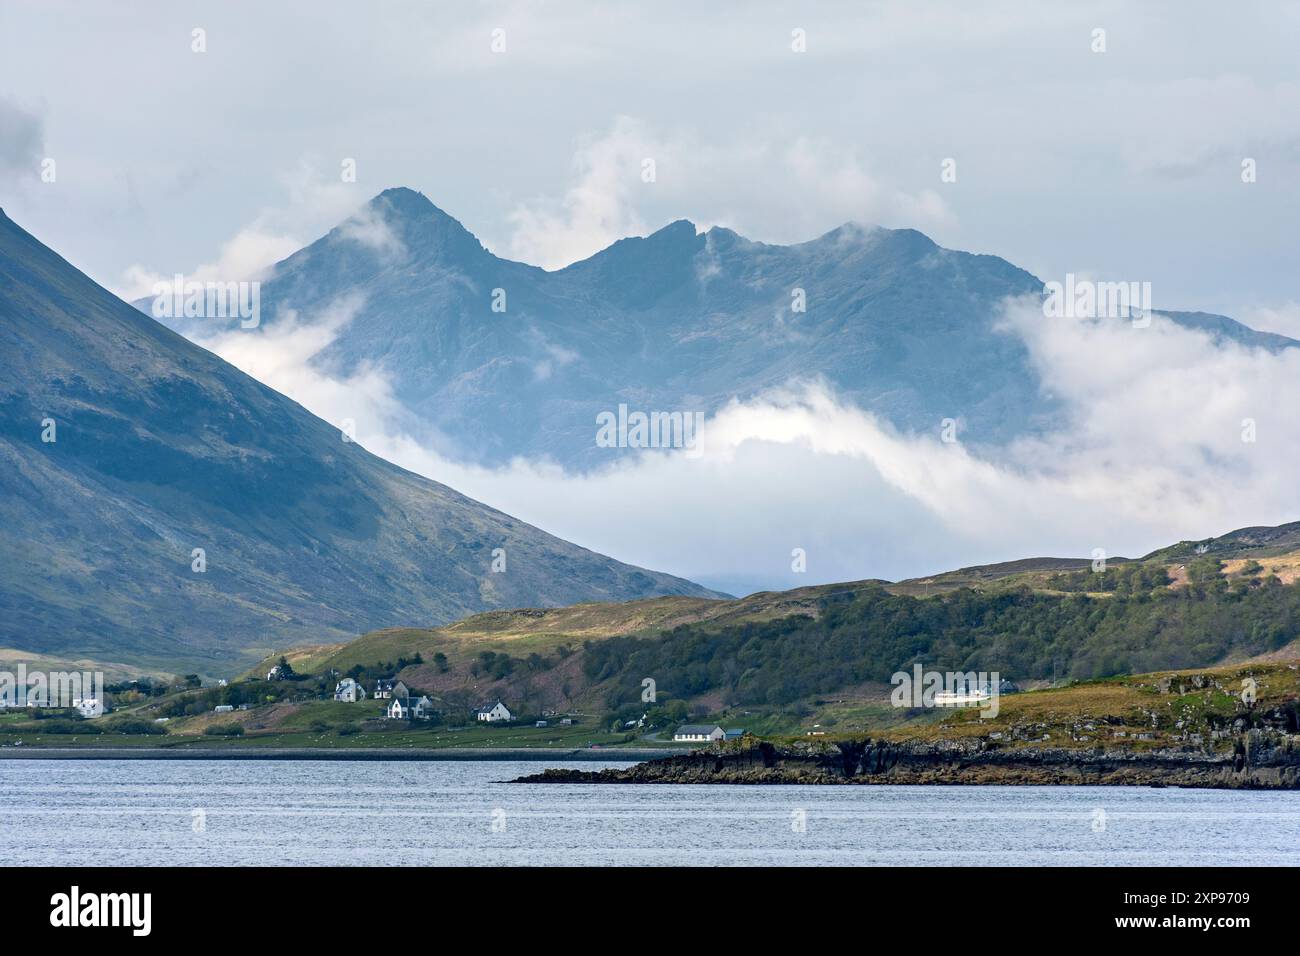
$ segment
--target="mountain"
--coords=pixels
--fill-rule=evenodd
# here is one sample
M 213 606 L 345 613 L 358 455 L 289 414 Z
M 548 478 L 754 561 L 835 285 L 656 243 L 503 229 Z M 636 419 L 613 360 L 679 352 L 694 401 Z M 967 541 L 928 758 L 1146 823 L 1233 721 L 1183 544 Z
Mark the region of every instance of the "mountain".
M 253 661 L 273 647 L 342 638 L 385 625 L 447 622 L 484 609 L 680 594 L 709 596 L 713 593 L 685 580 L 633 567 L 570 544 L 371 455 L 332 426 L 108 293 L 0 213 L 0 648 L 213 673 Z M 497 548 L 504 549 L 505 572 L 491 570 Z M 202 549 L 206 570 L 197 571 L 195 549 Z
M 382 368 L 413 420 L 402 424 L 457 459 L 496 465 L 518 455 L 552 458 L 574 469 L 600 466 L 621 452 L 596 445 L 597 414 L 619 410 L 712 413 L 736 396 L 743 399 L 796 378 L 825 380 L 851 401 L 906 430 L 935 430 L 943 418 L 961 416 L 964 440 L 973 445 L 998 443 L 1052 426 L 1063 409 L 1044 389 L 1020 339 L 995 327 L 1004 297 L 1042 294 L 1044 282 L 1000 258 L 944 249 L 919 232 L 845 225 L 812 241 L 786 247 L 755 242 L 722 227 L 701 233 L 688 220 L 677 221 L 644 238 L 622 239 L 588 259 L 553 272 L 495 257 L 463 226 L 416 191 L 385 190 L 354 217 L 279 264 L 261 287 L 263 329 L 291 320 L 311 323 L 347 304 L 352 316 L 314 360 L 316 366 L 344 375 L 366 366 Z M 1260 333 L 1223 316 L 1171 312 L 1172 320 L 1215 336 L 1275 350 L 1300 344 L 1282 336 Z M 224 327 L 219 319 L 168 320 L 174 328 L 199 339 Z M 806 312 L 792 311 L 795 289 L 805 290 Z M 493 311 L 494 290 L 503 290 L 505 312 Z

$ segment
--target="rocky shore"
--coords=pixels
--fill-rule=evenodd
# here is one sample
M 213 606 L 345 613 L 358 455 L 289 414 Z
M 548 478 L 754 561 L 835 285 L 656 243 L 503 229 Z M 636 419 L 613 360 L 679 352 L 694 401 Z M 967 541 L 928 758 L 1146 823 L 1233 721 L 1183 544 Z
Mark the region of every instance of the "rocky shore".
M 986 742 L 899 743 L 872 739 L 780 744 L 747 740 L 640 763 L 630 768 L 594 771 L 550 769 L 512 781 L 518 783 L 701 784 L 849 784 L 1119 785 L 1243 789 L 1300 789 L 1300 737 L 1253 731 L 1236 738 L 1231 748 L 1212 752 L 1201 749 L 1078 749 L 1035 747 L 1000 747 Z

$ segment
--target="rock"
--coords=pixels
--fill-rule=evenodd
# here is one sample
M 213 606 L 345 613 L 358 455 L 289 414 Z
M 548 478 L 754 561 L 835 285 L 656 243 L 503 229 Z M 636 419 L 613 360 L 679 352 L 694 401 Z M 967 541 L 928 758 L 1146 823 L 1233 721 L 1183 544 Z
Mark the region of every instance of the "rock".
M 698 751 L 647 761 L 626 769 L 593 771 L 551 769 L 513 781 L 519 783 L 752 784 L 1024 784 L 1133 785 L 1254 789 L 1300 789 L 1300 737 L 1255 730 L 1234 741 L 1232 751 L 1215 753 L 1193 747 L 1136 750 L 1131 748 L 1107 750 L 1099 744 L 1087 750 L 1039 746 L 1014 748 L 990 747 L 979 739 L 942 741 L 937 743 L 900 743 L 863 739 L 777 745 L 769 742 Z

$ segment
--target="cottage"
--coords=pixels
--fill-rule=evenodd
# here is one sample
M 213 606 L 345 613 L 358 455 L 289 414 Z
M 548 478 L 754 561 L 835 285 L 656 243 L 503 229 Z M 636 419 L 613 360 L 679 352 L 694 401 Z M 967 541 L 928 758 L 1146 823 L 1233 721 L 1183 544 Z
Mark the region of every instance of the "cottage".
M 494 705 L 481 707 L 475 713 L 476 719 L 481 722 L 498 722 L 509 721 L 513 719 L 513 715 L 499 699 Z
M 422 696 L 414 700 L 408 696 L 394 697 L 388 708 L 387 716 L 392 719 L 429 719 L 432 703 L 428 696 Z
M 214 707 L 214 713 L 231 713 L 235 709 L 233 705 L 218 705 Z
M 725 730 L 723 740 L 730 740 L 742 738 L 746 735 L 747 731 L 742 728 L 730 728 Z
M 401 680 L 388 679 L 381 679 L 376 682 L 373 699 L 389 699 L 409 697 L 409 690 Z
M 96 698 L 75 698 L 73 701 L 73 708 L 76 709 L 83 718 L 93 718 L 101 716 L 104 711 L 102 702 Z
M 535 723 L 535 727 L 544 728 L 548 726 L 548 721 L 543 719 L 544 720 L 537 720 Z
M 354 703 L 364 699 L 366 695 L 364 688 L 354 678 L 345 678 L 336 684 L 333 697 L 335 701 Z
M 674 734 L 673 740 L 679 742 L 711 742 L 724 739 L 726 732 L 722 727 L 715 725 L 681 725 Z

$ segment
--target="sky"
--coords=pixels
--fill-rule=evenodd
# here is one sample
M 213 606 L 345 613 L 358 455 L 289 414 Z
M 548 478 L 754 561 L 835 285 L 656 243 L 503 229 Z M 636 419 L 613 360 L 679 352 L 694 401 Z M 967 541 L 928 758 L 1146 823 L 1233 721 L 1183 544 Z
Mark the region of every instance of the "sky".
M 1297 327 L 1300 145 L 1300 6 L 1293 3 L 818 3 L 380 3 L 138 2 L 126 18 L 116 5 L 10 0 L 0 6 L 0 202 L 9 214 L 98 280 L 117 290 L 134 291 L 131 275 L 190 272 L 210 263 L 253 267 L 309 242 L 382 189 L 400 184 L 421 190 L 499 253 L 552 267 L 681 217 L 776 243 L 807 240 L 848 220 L 921 229 L 945 246 L 998 254 L 1042 277 L 1072 272 L 1150 281 L 1163 307 L 1217 311 L 1263 325 Z M 656 158 L 656 183 L 641 183 L 639 163 Z M 339 182 L 343 159 L 357 161 L 356 183 Z M 1256 182 L 1240 182 L 1244 158 L 1256 160 Z M 956 160 L 956 183 L 940 181 L 945 159 Z M 55 160 L 56 182 L 39 178 L 45 158 Z M 1105 30 L 1105 52 L 1093 52 L 1096 29 Z M 195 29 L 204 30 L 205 52 L 193 52 Z M 805 53 L 792 50 L 794 30 L 803 30 Z M 491 51 L 497 29 L 505 51 Z
M 1045 279 L 1073 274 L 1151 283 L 1156 307 L 1225 313 L 1258 328 L 1300 335 L 1300 70 L 1300 5 L 1289 3 L 818 3 L 343 3 L 139 2 L 128 19 L 109 5 L 8 0 L 0 6 L 0 206 L 21 225 L 119 295 L 142 296 L 160 275 L 248 277 L 321 235 L 388 186 L 418 188 L 499 254 L 553 269 L 681 217 L 769 242 L 802 242 L 848 221 L 919 229 L 947 247 L 999 255 Z M 606 474 L 577 478 L 529 461 L 490 473 L 440 459 L 397 430 L 381 369 L 364 381 L 330 379 L 308 365 L 337 316 L 284 341 L 203 343 L 328 418 L 361 406 L 371 420 L 369 448 L 555 532 L 618 557 L 737 589 L 802 582 L 790 568 L 793 548 L 808 551 L 808 576 L 823 580 L 912 574 L 1032 553 L 1128 553 L 1245 524 L 1293 520 L 1294 428 L 1280 421 L 1243 449 L 1239 422 L 1295 407 L 1293 360 L 1214 346 L 1202 337 L 1161 326 L 1135 350 L 1093 329 L 1044 331 L 1008 303 L 1007 326 L 1027 342 L 1046 380 L 1074 403 L 1071 430 L 988 460 L 905 435 L 805 383 L 748 401 L 708 423 L 715 454 L 690 462 L 654 455 Z M 627 505 L 671 490 L 679 506 L 652 522 Z M 1217 430 L 1209 439 L 1168 419 L 1190 401 Z

